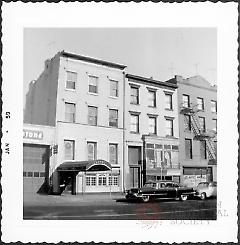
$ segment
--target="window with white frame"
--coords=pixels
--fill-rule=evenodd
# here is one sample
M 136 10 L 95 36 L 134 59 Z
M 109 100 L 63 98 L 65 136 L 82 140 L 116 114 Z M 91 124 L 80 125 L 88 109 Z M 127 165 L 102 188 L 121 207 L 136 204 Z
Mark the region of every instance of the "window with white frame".
M 154 116 L 149 116 L 148 120 L 149 126 L 149 134 L 156 134 L 157 130 L 157 125 L 156 124 L 157 118 Z
M 185 139 L 185 155 L 186 159 L 192 159 L 193 158 L 192 149 L 192 139 Z
M 213 113 L 217 113 L 217 101 L 213 101 L 212 99 L 211 104 L 211 110 Z
M 94 126 L 98 125 L 97 124 L 97 113 L 98 115 L 97 111 L 97 107 L 92 106 L 88 106 L 88 124 Z
M 197 99 L 197 106 L 198 110 L 199 110 L 203 111 L 204 109 L 204 99 L 199 97 Z
M 172 110 L 173 109 L 172 100 L 172 94 L 168 93 L 165 93 L 165 109 Z
M 106 176 L 98 176 L 98 186 L 106 186 L 107 184 L 107 180 Z
M 114 109 L 109 109 L 109 126 L 112 127 L 118 127 L 118 110 Z
M 77 77 L 77 73 L 75 72 L 67 71 L 67 75 L 66 88 L 67 89 L 75 90 L 76 88 Z
M 190 96 L 185 94 L 183 94 L 182 97 L 182 103 L 183 107 L 187 107 L 186 108 L 190 107 Z
M 110 80 L 110 96 L 117 97 L 118 97 L 118 81 L 112 80 Z
M 75 121 L 75 104 L 73 103 L 69 103 L 65 102 L 65 121 L 68 122 L 74 123 Z
M 94 176 L 86 176 L 86 186 L 96 186 L 96 175 L 92 175 Z
M 191 116 L 186 114 L 184 116 L 185 130 L 191 131 Z
M 151 107 L 156 107 L 156 91 L 152 90 L 149 89 L 148 92 L 148 106 Z
M 113 165 L 117 164 L 118 162 L 118 145 L 116 144 L 109 144 L 109 163 Z
M 131 96 L 131 100 L 130 103 L 133 104 L 139 104 L 139 88 L 134 86 L 131 86 L 130 89 Z
M 217 119 L 212 119 L 213 125 L 213 129 L 216 133 L 217 131 Z
M 95 142 L 87 142 L 88 159 L 89 161 L 92 160 L 96 160 L 97 156 L 97 143 Z
M 111 186 L 119 186 L 119 176 L 115 175 L 111 176 L 109 176 L 108 181 L 108 185 Z
M 130 114 L 130 132 L 137 133 L 139 133 L 139 115 L 137 114 Z
M 174 135 L 173 132 L 173 119 L 167 118 L 165 120 L 165 124 L 166 136 L 173 136 Z
M 89 91 L 90 93 L 94 93 L 97 94 L 98 92 L 98 77 L 89 75 Z
M 64 156 L 65 160 L 74 160 L 74 152 L 75 144 L 74 140 L 64 140 Z
M 199 117 L 199 123 L 201 131 L 205 132 L 206 131 L 205 118 L 206 117 Z

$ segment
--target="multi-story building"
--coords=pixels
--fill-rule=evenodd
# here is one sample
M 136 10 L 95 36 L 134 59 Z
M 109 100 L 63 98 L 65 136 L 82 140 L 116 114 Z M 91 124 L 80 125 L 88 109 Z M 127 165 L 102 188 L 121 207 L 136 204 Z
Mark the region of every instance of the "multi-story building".
M 126 130 L 124 137 L 125 158 L 124 171 L 125 176 L 124 180 L 126 188 L 133 187 L 139 187 L 148 180 L 155 180 L 162 179 L 180 181 L 180 167 L 178 158 L 179 152 L 178 108 L 177 97 L 177 85 L 172 83 L 162 82 L 148 78 L 127 74 L 125 85 L 125 112 L 124 119 Z
M 88 192 L 123 191 L 123 113 L 124 103 L 123 98 L 124 70 L 126 66 L 97 59 L 62 51 L 50 60 L 45 61 L 45 69 L 38 79 L 30 84 L 28 93 L 26 97 L 25 119 L 25 123 L 50 126 L 54 127 L 54 133 L 52 140 L 49 169 L 50 183 L 53 187 L 53 192 L 60 193 L 60 185 L 70 185 L 72 193 L 81 192 Z M 24 144 L 24 148 L 25 156 L 30 148 L 35 146 Z
M 217 103 L 217 87 L 210 84 L 210 83 L 200 76 L 196 76 L 184 79 L 180 76 L 174 76 L 176 77 L 168 81 L 178 85 L 178 98 L 179 120 L 179 129 L 180 135 L 179 134 L 180 143 L 180 162 L 183 171 L 181 175 L 181 182 L 189 186 L 193 186 L 202 181 L 217 181 Z

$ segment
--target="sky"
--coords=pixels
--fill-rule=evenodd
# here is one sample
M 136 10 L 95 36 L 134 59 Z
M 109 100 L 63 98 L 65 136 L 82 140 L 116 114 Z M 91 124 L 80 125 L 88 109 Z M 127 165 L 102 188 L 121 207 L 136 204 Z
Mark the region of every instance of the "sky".
M 185 78 L 197 75 L 200 75 L 213 84 L 217 83 L 217 28 L 25 28 L 24 33 L 24 96 L 28 90 L 28 85 L 32 80 L 36 80 L 44 69 L 44 60 L 51 58 L 58 52 L 63 50 L 122 64 L 127 65 L 127 72 L 133 74 L 146 77 L 152 77 L 157 80 L 165 81 L 171 78 L 175 75 L 180 75 Z

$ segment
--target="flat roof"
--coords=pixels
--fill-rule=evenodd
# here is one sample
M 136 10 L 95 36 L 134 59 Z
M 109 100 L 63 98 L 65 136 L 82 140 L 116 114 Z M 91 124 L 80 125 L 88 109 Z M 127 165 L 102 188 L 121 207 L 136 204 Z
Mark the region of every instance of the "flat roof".
M 92 63 L 101 65 L 106 66 L 113 68 L 120 69 L 122 70 L 126 68 L 128 66 L 120 64 L 106 61 L 103 60 L 90 57 L 77 54 L 69 52 L 63 50 L 63 51 L 60 52 L 60 56 L 74 59 L 79 60 L 80 60 Z
M 153 85 L 159 85 L 167 87 L 174 88 L 174 89 L 178 88 L 178 85 L 173 83 L 168 82 L 164 82 L 152 79 L 153 78 L 148 78 L 135 75 L 131 74 L 126 74 L 126 77 L 130 79 L 134 79 L 136 82 L 140 81 L 138 82 L 143 82 Z

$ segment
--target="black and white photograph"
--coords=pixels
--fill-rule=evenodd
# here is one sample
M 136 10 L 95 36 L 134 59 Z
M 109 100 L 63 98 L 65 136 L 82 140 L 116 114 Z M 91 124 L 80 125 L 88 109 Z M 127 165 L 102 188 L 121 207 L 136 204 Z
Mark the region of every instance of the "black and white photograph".
M 3 187 L 3 223 L 8 227 L 16 219 L 16 231 L 7 229 L 4 235 L 7 242 L 17 240 L 28 242 L 114 241 L 203 242 L 237 241 L 237 183 L 237 55 L 237 36 L 224 42 L 227 33 L 237 34 L 237 5 L 199 4 L 195 5 L 153 4 L 127 4 L 129 8 L 113 4 L 101 12 L 98 4 L 69 4 L 64 6 L 59 3 L 55 13 L 50 17 L 53 4 L 39 4 L 40 8 L 29 6 L 18 15 L 27 14 L 19 24 L 12 20 L 17 6 L 22 10 L 22 4 L 4 5 L 5 22 L 3 26 L 3 46 L 14 47 L 13 33 L 19 36 L 20 55 L 3 47 L 3 152 L 4 156 L 2 164 Z M 234 14 L 224 25 L 219 22 L 221 14 L 229 12 Z M 180 10 L 179 16 L 185 16 L 180 26 L 178 16 L 170 20 L 170 16 Z M 11 71 L 13 55 L 16 55 L 17 73 Z M 118 25 L 120 8 L 125 14 L 123 24 Z M 146 5 L 145 15 L 149 17 L 146 26 L 141 18 Z M 167 20 L 161 16 L 157 18 L 156 5 L 159 12 L 166 12 Z M 68 11 L 69 20 L 65 23 L 60 16 Z M 210 23 L 201 20 L 200 16 L 204 11 Z M 109 228 L 113 233 L 107 238 L 102 236 Z M 18 216 L 4 214 L 14 209 Z M 131 19 L 135 7 L 137 11 L 135 21 Z M 226 229 L 217 238 L 215 230 L 221 230 Z M 21 229 L 29 236 L 22 239 Z M 156 237 L 159 232 L 165 233 L 162 238 Z M 113 23 L 105 22 L 109 17 L 113 18 Z M 199 237 L 198 229 L 203 229 L 203 234 Z M 11 167 L 11 171 L 6 169 L 5 162 Z M 89 23 L 82 21 L 89 15 Z M 77 10 L 83 14 L 74 17 Z M 191 17 L 193 22 L 185 24 Z M 46 19 L 42 20 L 40 15 L 45 15 Z M 13 44 L 7 43 L 6 36 Z M 44 235 L 40 238 L 37 230 Z M 102 13 L 104 19 L 98 20 Z M 33 21 L 28 20 L 35 14 Z M 231 46 L 222 46 L 230 42 Z

